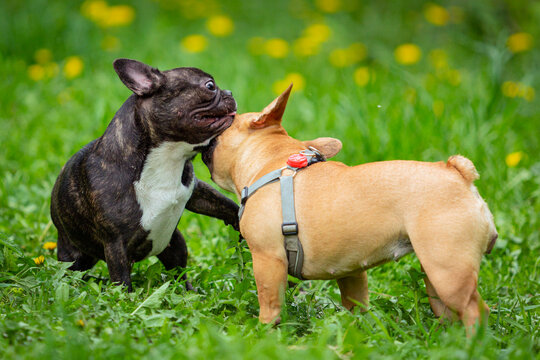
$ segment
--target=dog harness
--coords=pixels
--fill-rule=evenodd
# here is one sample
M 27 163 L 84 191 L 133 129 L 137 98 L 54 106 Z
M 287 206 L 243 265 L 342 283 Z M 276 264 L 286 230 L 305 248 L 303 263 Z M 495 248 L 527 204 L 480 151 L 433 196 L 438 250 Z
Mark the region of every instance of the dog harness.
M 302 169 L 317 162 L 321 162 L 326 161 L 325 157 L 315 148 L 309 146 L 309 150 L 301 150 L 298 154 L 293 154 L 288 158 L 287 165 L 279 169 L 273 171 L 261 177 L 250 186 L 243 188 L 241 194 L 241 203 L 239 209 L 239 219 L 242 217 L 247 199 L 263 186 L 279 180 L 280 184 L 282 215 L 282 233 L 284 236 L 284 244 L 287 256 L 288 264 L 288 273 L 293 276 L 299 279 L 303 279 L 301 275 L 304 257 L 303 249 L 300 241 L 298 237 L 298 225 L 296 219 L 294 203 L 294 192 L 293 179 L 297 172 Z M 293 171 L 292 175 L 282 175 L 284 169 L 288 169 Z

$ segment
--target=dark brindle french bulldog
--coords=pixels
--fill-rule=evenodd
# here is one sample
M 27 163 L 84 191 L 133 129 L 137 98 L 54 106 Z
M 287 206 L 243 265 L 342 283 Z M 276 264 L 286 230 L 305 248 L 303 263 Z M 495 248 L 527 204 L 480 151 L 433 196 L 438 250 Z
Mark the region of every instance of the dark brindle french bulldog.
M 99 259 L 106 260 L 112 282 L 123 283 L 132 291 L 130 273 L 133 263 L 155 254 L 167 269 L 187 266 L 187 247 L 177 225 L 184 209 L 221 219 L 238 229 L 237 205 L 207 184 L 195 178 L 191 161 L 196 154 L 214 138 L 231 125 L 236 111 L 236 103 L 230 91 L 219 89 L 210 75 L 196 68 L 177 68 L 163 72 L 137 61 L 126 59 L 116 59 L 114 67 L 123 83 L 134 92 L 116 114 L 103 135 L 80 150 L 64 166 L 53 189 L 51 203 L 51 217 L 58 230 L 58 257 L 59 261 L 74 262 L 70 270 L 89 270 Z

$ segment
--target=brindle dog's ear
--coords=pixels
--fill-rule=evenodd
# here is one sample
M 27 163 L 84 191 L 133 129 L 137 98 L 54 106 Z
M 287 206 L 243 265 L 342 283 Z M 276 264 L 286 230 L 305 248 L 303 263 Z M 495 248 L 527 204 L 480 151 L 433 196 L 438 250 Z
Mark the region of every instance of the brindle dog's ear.
M 162 86 L 165 80 L 165 76 L 157 69 L 138 61 L 129 59 L 116 59 L 113 64 L 114 68 L 122 82 L 132 91 L 139 96 L 147 96 L 152 94 Z
M 312 146 L 323 154 L 326 158 L 330 158 L 338 154 L 342 147 L 341 141 L 337 139 L 329 137 L 323 137 L 312 140 L 303 142 L 306 147 Z

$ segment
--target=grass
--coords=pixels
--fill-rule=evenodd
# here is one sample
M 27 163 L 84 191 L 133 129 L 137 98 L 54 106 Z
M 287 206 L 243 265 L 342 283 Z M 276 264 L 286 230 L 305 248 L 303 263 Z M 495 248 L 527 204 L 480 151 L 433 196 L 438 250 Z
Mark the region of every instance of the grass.
M 334 358 L 537 359 L 540 348 L 540 274 L 538 255 L 540 248 L 540 112 L 538 100 L 524 93 L 540 89 L 539 48 L 513 54 L 506 46 L 508 36 L 521 30 L 530 34 L 536 42 L 540 35 L 539 5 L 533 2 L 440 2 L 452 14 L 450 23 L 437 28 L 424 17 L 427 4 L 418 0 L 388 4 L 377 2 L 343 2 L 339 12 L 326 13 L 310 1 L 239 2 L 130 1 L 137 17 L 124 26 L 105 29 L 81 14 L 81 1 L 1 1 L 2 14 L 0 46 L 0 125 L 0 338 L 2 358 L 247 358 Z M 345 143 L 337 159 L 351 165 L 389 159 L 443 160 L 458 152 L 474 161 L 482 177 L 476 184 L 493 212 L 500 237 L 492 254 L 483 258 L 478 289 L 492 310 L 488 323 L 468 339 L 461 323 L 440 325 L 429 307 L 417 258 L 412 255 L 369 271 L 370 305 L 368 313 L 349 313 L 341 307 L 335 281 L 309 281 L 288 290 L 282 324 L 275 328 L 259 324 L 257 299 L 249 251 L 234 232 L 216 220 L 185 212 L 179 226 L 186 238 L 190 252 L 187 274 L 197 291 L 187 293 L 154 257 L 136 264 L 133 270 L 134 292 L 129 294 L 110 283 L 103 261 L 85 274 L 65 270 L 69 264 L 57 263 L 55 251 L 42 249 L 45 242 L 56 242 L 56 231 L 49 221 L 50 190 L 64 162 L 86 143 L 99 136 L 129 93 L 113 72 L 112 61 L 119 57 L 136 58 L 163 69 L 194 65 L 214 75 L 219 86 L 233 90 L 241 112 L 259 110 L 275 96 L 272 87 L 291 73 L 299 73 L 306 86 L 292 95 L 283 124 L 293 137 L 304 139 L 333 135 Z M 253 54 L 248 47 L 251 37 L 282 38 L 291 45 L 311 23 L 322 21 L 332 29 L 332 35 L 311 58 L 296 56 L 292 50 L 285 58 Z M 329 57 L 333 50 L 358 42 L 365 44 L 368 56 L 345 67 L 334 67 Z M 216 37 L 205 28 L 206 19 L 215 12 L 229 15 L 235 27 L 231 36 Z M 394 48 L 410 41 L 420 47 L 423 56 L 416 64 L 404 65 L 395 61 Z M 209 43 L 204 52 L 190 53 L 178 44 L 189 34 L 203 34 Z M 44 78 L 34 81 L 28 70 L 36 62 L 36 50 L 49 49 L 52 58 L 41 63 Z M 78 56 L 84 65 L 82 72 L 69 79 L 62 72 L 69 56 Z M 363 87 L 354 82 L 355 70 L 366 67 L 370 78 Z M 207 170 L 198 157 L 195 163 L 197 177 L 210 182 Z M 437 65 L 433 49 L 443 49 L 447 63 Z M 506 164 L 506 155 L 517 152 L 518 162 Z M 45 263 L 37 266 L 33 259 L 43 254 Z M 516 85 L 515 93 L 501 90 Z

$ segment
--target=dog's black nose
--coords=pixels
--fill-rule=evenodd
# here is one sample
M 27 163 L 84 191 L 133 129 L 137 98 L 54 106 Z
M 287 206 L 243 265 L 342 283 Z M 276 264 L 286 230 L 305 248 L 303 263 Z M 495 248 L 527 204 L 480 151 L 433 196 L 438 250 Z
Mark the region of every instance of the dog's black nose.
M 223 93 L 228 96 L 232 96 L 232 92 L 229 90 L 223 90 Z

